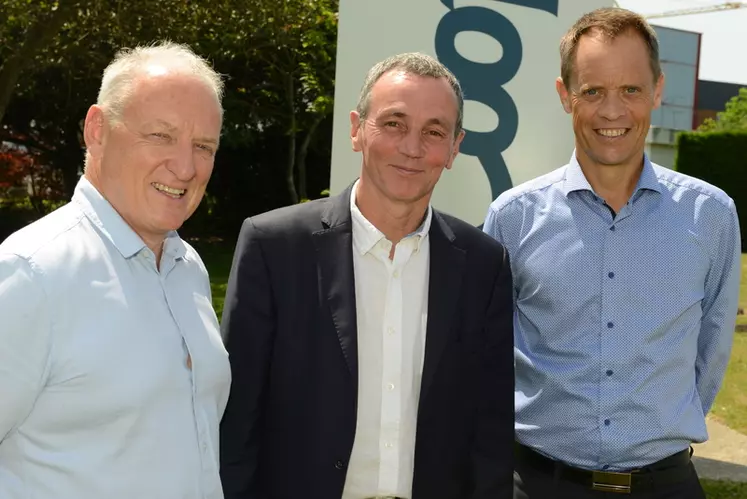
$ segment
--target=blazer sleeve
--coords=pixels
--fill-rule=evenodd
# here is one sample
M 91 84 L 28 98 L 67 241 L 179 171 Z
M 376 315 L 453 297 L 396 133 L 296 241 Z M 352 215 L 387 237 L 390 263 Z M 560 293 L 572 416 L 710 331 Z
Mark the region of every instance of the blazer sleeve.
M 221 327 L 223 337 L 231 365 L 232 383 L 229 398 L 220 427 L 220 473 L 225 499 L 264 499 L 258 472 L 266 389 L 268 382 L 271 356 L 276 328 L 276 319 L 272 286 L 266 260 L 261 245 L 261 231 L 256 228 L 251 219 L 247 219 L 242 226 L 232 263 L 227 290 Z
M 509 499 L 513 498 L 514 442 L 514 359 L 512 277 L 508 253 L 502 248 L 502 255 L 498 255 L 502 260 L 493 285 L 491 298 L 484 323 L 484 348 L 482 349 L 480 402 L 478 408 L 475 439 L 473 444 L 472 457 L 473 481 L 475 485 L 472 499 Z

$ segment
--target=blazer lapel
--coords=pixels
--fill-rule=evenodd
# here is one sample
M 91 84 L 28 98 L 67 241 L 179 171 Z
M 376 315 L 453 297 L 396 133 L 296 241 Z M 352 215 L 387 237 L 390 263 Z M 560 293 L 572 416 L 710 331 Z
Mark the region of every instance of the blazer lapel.
M 351 185 L 343 193 L 330 199 L 328 206 L 322 216 L 323 229 L 312 234 L 317 254 L 318 269 L 320 281 L 320 296 L 327 299 L 343 355 L 354 382 L 357 387 L 358 367 L 357 334 L 357 321 L 352 246 L 352 227 L 350 209 Z
M 430 387 L 440 359 L 452 329 L 454 314 L 459 297 L 466 252 L 454 244 L 455 235 L 441 215 L 434 210 L 433 221 L 429 234 L 430 244 L 430 264 L 427 325 L 425 355 L 421 388 L 421 399 L 425 398 Z

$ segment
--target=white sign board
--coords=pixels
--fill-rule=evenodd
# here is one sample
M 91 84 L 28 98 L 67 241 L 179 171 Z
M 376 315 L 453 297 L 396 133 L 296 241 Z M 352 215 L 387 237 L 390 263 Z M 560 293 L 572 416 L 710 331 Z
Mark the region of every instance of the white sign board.
M 338 193 L 360 174 L 361 157 L 351 149 L 349 111 L 354 109 L 365 76 L 370 67 L 389 56 L 405 52 L 423 52 L 436 57 L 457 76 L 466 94 L 464 127 L 467 133 L 453 168 L 444 172 L 433 196 L 434 207 L 477 225 L 482 223 L 491 201 L 505 190 L 565 164 L 573 151 L 572 122 L 561 107 L 555 88 L 555 81 L 560 72 L 558 45 L 561 37 L 581 15 L 596 8 L 613 5 L 613 0 L 377 0 L 340 0 L 332 158 L 330 188 L 332 194 Z

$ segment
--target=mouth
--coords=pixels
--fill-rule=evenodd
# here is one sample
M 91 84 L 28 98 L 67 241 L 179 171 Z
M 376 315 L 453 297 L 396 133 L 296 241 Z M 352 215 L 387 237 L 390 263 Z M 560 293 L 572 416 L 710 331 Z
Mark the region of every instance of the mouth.
M 186 194 L 187 190 L 170 187 L 164 184 L 154 182 L 150 184 L 156 189 L 156 190 L 165 195 L 173 199 L 180 199 Z
M 404 167 L 399 165 L 391 165 L 398 173 L 409 176 L 416 175 L 423 172 L 422 171 L 422 170 Z
M 609 139 L 615 139 L 620 138 L 626 136 L 630 132 L 630 128 L 601 128 L 595 129 L 596 135 Z

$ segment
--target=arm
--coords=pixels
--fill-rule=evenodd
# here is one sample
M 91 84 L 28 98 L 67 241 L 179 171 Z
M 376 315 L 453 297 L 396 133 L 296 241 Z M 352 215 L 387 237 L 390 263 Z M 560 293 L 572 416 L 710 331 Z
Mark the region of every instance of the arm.
M 50 343 L 50 328 L 45 294 L 39 284 L 34 281 L 35 275 L 26 261 L 14 255 L 0 255 L 0 395 L 0 447 L 5 438 L 22 423 L 31 411 L 35 401 L 46 381 Z
M 226 499 L 259 499 L 264 498 L 258 473 L 266 388 L 269 380 L 269 370 L 276 325 L 271 285 L 257 229 L 248 218 L 243 224 L 237 244 L 229 279 L 222 321 L 222 332 L 231 365 L 232 383 L 229 398 L 220 427 L 220 474 Z
M 739 294 L 741 262 L 741 239 L 737 214 L 733 202 L 730 202 L 730 216 L 717 236 L 717 245 L 710 270 L 706 279 L 704 298 L 702 303 L 703 314 L 698 342 L 698 353 L 695 366 L 696 372 L 696 385 L 703 409 L 703 413 L 708 414 L 723 379 L 730 355 L 734 331 Z
M 485 338 L 482 359 L 480 401 L 477 418 L 476 431 L 472 452 L 474 489 L 472 499 L 509 499 L 513 498 L 514 440 L 514 372 L 512 278 L 508 254 L 504 249 L 502 255 L 498 255 L 502 260 L 492 291 L 492 297 L 487 312 L 484 332 Z

